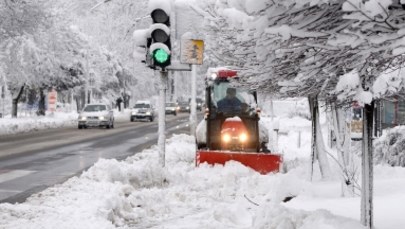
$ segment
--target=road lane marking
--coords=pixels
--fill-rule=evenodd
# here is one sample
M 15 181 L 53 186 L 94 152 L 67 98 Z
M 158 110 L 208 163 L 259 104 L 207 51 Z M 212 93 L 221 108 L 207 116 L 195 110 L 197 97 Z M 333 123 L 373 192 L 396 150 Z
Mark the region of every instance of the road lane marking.
M 11 170 L 11 171 L 4 173 L 0 174 L 0 183 L 2 183 L 11 180 L 28 175 L 37 171 L 23 170 Z

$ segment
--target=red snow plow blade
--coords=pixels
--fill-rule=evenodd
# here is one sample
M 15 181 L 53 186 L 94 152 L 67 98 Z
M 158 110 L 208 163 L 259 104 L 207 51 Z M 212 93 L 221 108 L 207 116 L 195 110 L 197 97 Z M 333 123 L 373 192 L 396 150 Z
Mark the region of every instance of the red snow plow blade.
M 198 150 L 196 156 L 196 164 L 197 166 L 202 163 L 207 163 L 211 165 L 218 164 L 224 165 L 227 161 L 233 160 L 237 161 L 248 167 L 249 167 L 262 174 L 267 174 L 273 172 L 275 173 L 280 171 L 282 163 L 282 157 L 281 155 L 266 153 L 261 153 L 251 152 L 253 153 L 246 152 L 224 151 L 218 151 Z

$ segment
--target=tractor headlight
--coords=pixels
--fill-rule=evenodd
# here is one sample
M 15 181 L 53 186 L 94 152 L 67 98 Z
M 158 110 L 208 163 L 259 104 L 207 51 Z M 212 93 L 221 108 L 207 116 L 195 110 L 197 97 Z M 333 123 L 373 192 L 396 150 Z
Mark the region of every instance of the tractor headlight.
M 224 134 L 222 137 L 222 141 L 226 143 L 230 142 L 231 138 L 232 137 L 228 134 Z
M 242 142 L 246 142 L 248 138 L 247 134 L 245 133 L 241 133 L 239 136 L 239 141 Z

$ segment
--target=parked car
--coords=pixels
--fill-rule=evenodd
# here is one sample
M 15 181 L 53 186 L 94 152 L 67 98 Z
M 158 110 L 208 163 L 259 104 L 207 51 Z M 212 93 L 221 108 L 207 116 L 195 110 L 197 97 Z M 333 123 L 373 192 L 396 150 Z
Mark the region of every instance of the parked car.
M 131 113 L 131 117 L 130 118 L 131 122 L 138 120 L 147 120 L 151 122 L 153 122 L 155 115 L 154 109 L 150 101 L 138 101 L 133 108 Z
M 170 103 L 166 103 L 165 109 L 165 113 L 168 114 L 172 114 L 176 116 L 179 109 L 179 107 L 177 103 L 173 102 L 168 102 Z
M 204 103 L 203 99 L 199 98 L 196 98 L 196 108 L 198 111 L 202 111 L 203 105 L 204 107 Z M 191 99 L 189 99 L 189 103 L 191 107 Z
M 180 102 L 178 103 L 179 107 L 179 112 L 186 112 L 190 113 L 190 104 L 187 102 Z
M 103 104 L 99 103 L 101 104 L 87 104 L 80 113 L 78 119 L 78 129 L 80 129 L 90 127 L 99 127 L 114 128 L 114 118 L 113 111 L 109 105 Z

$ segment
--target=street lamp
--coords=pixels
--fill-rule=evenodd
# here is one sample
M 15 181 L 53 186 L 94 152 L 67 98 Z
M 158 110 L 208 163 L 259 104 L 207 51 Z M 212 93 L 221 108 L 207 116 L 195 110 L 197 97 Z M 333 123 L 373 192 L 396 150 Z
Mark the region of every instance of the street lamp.
M 5 104 L 5 100 L 4 102 L 5 98 L 5 78 L 3 75 L 2 79 L 3 77 L 3 83 L 1 87 L 1 91 L 2 107 L 2 112 L 0 116 L 0 118 L 3 118 L 5 114 L 5 108 L 4 110 Z
M 89 98 L 89 102 L 90 104 L 92 100 L 93 102 L 93 90 L 95 87 L 95 73 L 91 70 L 90 69 L 89 78 L 90 94 Z

